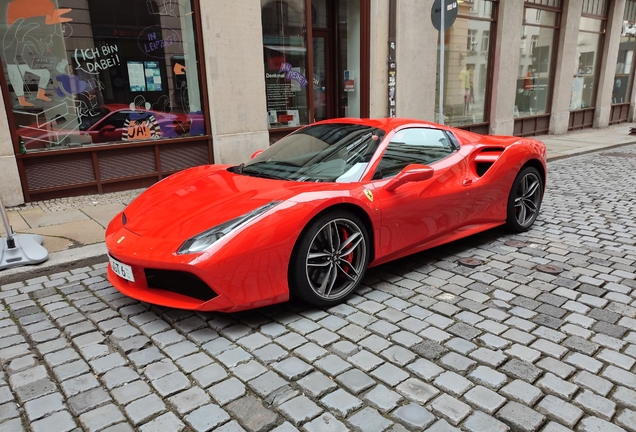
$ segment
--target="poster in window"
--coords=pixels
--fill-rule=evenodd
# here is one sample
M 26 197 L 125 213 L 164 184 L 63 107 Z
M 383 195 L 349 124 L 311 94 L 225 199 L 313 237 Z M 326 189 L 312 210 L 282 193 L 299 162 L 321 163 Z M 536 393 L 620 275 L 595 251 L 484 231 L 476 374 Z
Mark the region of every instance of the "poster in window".
M 141 92 L 146 91 L 146 80 L 144 70 L 144 65 L 142 62 L 128 61 L 127 64 L 129 80 L 130 90 L 133 92 Z
M 270 125 L 276 124 L 290 127 L 293 126 L 300 126 L 299 110 L 268 110 L 268 121 Z
M 160 66 L 159 62 L 155 61 L 148 61 L 144 62 L 145 70 L 145 75 L 147 91 L 162 91 L 162 83 Z
M 347 92 L 353 92 L 355 89 L 355 80 L 354 71 L 352 70 L 345 70 L 344 73 L 344 91 Z

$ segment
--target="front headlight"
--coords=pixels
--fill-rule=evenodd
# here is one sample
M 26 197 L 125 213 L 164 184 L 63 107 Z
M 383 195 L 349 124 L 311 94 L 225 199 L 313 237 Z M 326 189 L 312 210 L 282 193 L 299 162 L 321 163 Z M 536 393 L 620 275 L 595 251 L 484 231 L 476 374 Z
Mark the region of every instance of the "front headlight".
M 252 211 L 201 233 L 187 240 L 182 244 L 177 253 L 181 254 L 196 253 L 204 251 L 224 236 L 248 223 L 280 203 L 279 201 L 275 201 L 260 207 Z

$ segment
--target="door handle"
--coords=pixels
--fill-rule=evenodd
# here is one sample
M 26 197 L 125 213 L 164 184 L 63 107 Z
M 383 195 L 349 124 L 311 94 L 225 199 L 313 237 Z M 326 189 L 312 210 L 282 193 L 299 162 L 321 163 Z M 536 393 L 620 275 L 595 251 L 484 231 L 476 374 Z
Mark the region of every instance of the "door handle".
M 464 179 L 462 184 L 464 185 L 462 186 L 470 186 L 473 182 L 473 180 L 471 179 Z

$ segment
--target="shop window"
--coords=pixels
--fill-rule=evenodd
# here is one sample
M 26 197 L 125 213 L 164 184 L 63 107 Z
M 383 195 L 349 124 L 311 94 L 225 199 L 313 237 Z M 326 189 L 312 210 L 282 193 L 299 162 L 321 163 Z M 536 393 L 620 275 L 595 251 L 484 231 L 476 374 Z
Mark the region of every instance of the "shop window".
M 0 0 L 0 32 L 3 38 L 1 57 L 8 89 L 7 110 L 13 117 L 22 153 L 102 144 L 114 144 L 127 141 L 191 137 L 205 134 L 193 10 L 191 0 L 84 0 Z
M 515 117 L 526 117 L 547 114 L 549 110 L 549 102 L 552 91 L 552 82 L 554 50 L 556 46 L 558 32 L 559 14 L 553 11 L 536 9 L 527 7 L 524 12 L 524 22 L 520 44 L 522 48 L 520 53 L 514 113 Z
M 602 33 L 604 32 L 605 24 L 603 20 L 594 18 L 582 17 L 580 22 L 577 46 L 577 54 L 575 66 L 575 72 L 573 77 L 571 95 L 570 110 L 576 110 L 594 107 L 597 92 L 596 87 L 598 77 L 601 55 Z
M 261 0 L 266 97 L 268 126 L 270 130 L 292 128 L 331 118 L 342 117 L 360 117 L 364 110 L 363 99 L 361 51 L 368 46 L 368 40 L 362 41 L 361 0 Z M 311 25 L 306 25 L 307 15 L 311 16 Z M 269 135 L 275 140 L 279 135 Z
M 487 106 L 489 102 L 488 89 L 492 43 L 491 37 L 496 13 L 495 2 L 484 0 L 476 0 L 472 2 L 458 2 L 458 16 L 453 26 L 445 32 L 444 87 L 443 105 L 444 113 L 444 123 L 453 126 L 462 126 L 487 122 Z M 435 107 L 436 111 L 435 118 L 439 118 L 439 80 L 437 80 L 436 97 Z M 437 65 L 439 74 L 439 55 L 437 55 Z
M 307 45 L 305 35 L 306 30 L 305 7 L 305 0 L 294 0 L 284 1 L 278 0 L 270 1 L 264 0 L 262 8 L 263 36 L 267 109 L 268 123 L 270 127 L 284 127 L 304 125 L 310 123 L 309 98 L 309 87 L 307 68 Z
M 636 37 L 628 35 L 621 36 L 614 79 L 611 104 L 616 104 L 629 103 L 633 81 L 634 61 L 634 55 L 636 51 Z M 633 23 L 636 18 L 636 0 L 628 0 L 625 7 L 624 20 L 629 23 Z

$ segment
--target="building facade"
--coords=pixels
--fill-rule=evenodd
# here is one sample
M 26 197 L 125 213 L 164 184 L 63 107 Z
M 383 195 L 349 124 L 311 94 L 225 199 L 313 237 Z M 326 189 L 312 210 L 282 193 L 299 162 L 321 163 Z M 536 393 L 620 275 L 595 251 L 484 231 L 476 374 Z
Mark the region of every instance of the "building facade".
M 384 117 L 391 115 L 437 121 L 441 105 L 443 123 L 481 133 L 527 136 L 547 134 L 633 121 L 636 98 L 634 79 L 636 40 L 636 0 L 450 0 L 449 7 L 457 9 L 457 19 L 444 33 L 444 80 L 439 80 L 440 34 L 431 23 L 433 0 L 165 0 L 0 0 L 0 98 L 0 195 L 7 206 L 54 197 L 107 192 L 147 186 L 179 170 L 206 163 L 237 163 L 303 125 L 333 117 Z

